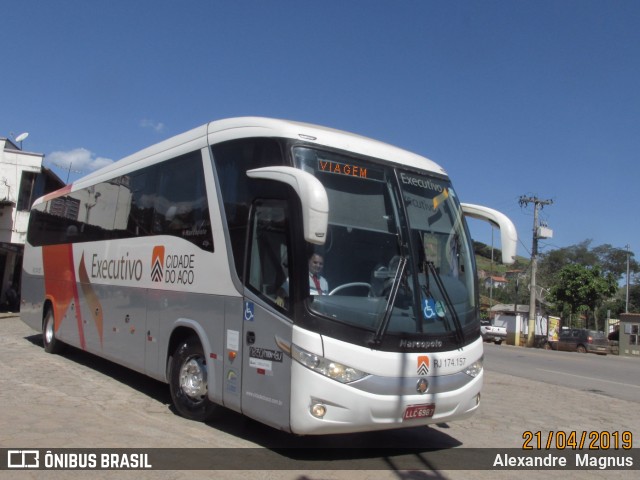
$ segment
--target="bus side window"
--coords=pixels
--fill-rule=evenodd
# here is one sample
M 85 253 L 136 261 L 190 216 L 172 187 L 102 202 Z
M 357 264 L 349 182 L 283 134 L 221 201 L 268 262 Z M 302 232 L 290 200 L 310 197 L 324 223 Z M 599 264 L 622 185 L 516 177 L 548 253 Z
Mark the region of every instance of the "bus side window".
M 151 191 L 153 185 L 149 178 L 150 176 L 150 169 L 145 169 L 130 176 L 131 202 L 127 229 L 129 234 L 134 237 L 150 235 L 152 230 L 153 194 Z
M 262 201 L 255 204 L 251 221 L 251 225 L 246 282 L 250 289 L 273 304 L 276 304 L 277 294 L 283 284 L 288 281 L 289 273 L 288 269 L 290 249 L 288 242 L 289 236 L 288 209 L 285 201 Z
M 153 206 L 154 210 L 152 227 L 155 234 L 161 234 L 179 237 L 192 243 L 204 250 L 213 251 L 213 238 L 209 214 L 206 189 L 202 164 L 202 156 L 198 150 L 158 165 L 156 194 L 153 199 Z

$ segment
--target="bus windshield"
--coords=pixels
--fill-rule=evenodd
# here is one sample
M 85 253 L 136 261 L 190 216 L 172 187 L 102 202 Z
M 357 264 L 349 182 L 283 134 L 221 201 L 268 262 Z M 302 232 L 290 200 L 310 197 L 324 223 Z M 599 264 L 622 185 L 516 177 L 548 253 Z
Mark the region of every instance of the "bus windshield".
M 453 336 L 462 339 L 462 331 L 477 320 L 472 249 L 458 201 L 449 181 L 440 177 L 404 171 L 367 160 L 304 147 L 296 147 L 293 152 L 297 166 L 315 175 L 325 187 L 329 201 L 329 224 L 327 240 L 320 254 L 324 261 L 323 276 L 328 286 L 326 295 L 309 294 L 309 309 L 329 320 L 351 325 L 382 334 L 404 335 Z

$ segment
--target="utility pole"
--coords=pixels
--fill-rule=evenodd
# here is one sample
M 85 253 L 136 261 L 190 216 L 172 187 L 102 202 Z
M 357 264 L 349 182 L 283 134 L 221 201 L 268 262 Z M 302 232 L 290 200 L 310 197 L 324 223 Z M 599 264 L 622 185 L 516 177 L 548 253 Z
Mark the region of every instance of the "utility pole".
M 631 245 L 627 244 L 626 247 L 627 254 L 626 255 L 627 259 L 626 264 L 626 296 L 625 309 L 625 313 L 629 312 L 628 308 L 629 304 L 629 278 L 630 270 L 629 259 L 630 251 L 629 252 L 630 246 Z
M 530 348 L 534 346 L 535 336 L 536 308 L 536 278 L 537 266 L 538 244 L 538 239 L 543 238 L 547 238 L 551 235 L 541 235 L 539 231 L 538 218 L 539 209 L 547 205 L 553 204 L 553 200 L 543 200 L 533 197 L 521 196 L 519 200 L 520 206 L 526 206 L 530 203 L 534 204 L 533 240 L 532 244 L 531 265 L 530 300 L 529 311 L 528 332 L 526 346 Z

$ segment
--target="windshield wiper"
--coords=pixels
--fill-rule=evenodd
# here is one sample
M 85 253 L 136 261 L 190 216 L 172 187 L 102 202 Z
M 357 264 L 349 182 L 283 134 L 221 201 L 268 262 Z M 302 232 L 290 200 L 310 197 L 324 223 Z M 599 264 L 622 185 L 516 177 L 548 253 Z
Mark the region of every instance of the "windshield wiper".
M 458 315 L 439 274 L 434 263 L 423 257 L 422 266 L 425 276 L 426 285 L 422 287 L 427 298 L 433 298 L 430 291 L 429 284 L 430 274 L 434 278 L 436 285 L 442 296 L 445 302 L 446 307 L 451 313 L 454 325 L 455 335 L 460 345 L 464 345 L 464 333 Z M 447 331 L 452 331 L 445 311 L 443 318 Z M 424 241 L 420 235 L 418 239 L 420 247 L 424 253 L 425 250 Z M 417 283 L 420 284 L 419 279 L 416 279 Z
M 451 314 L 455 328 L 456 337 L 461 345 L 464 345 L 464 332 L 457 313 L 439 274 L 433 262 L 427 261 L 425 260 L 426 269 L 425 270 L 425 276 L 428 272 L 433 277 L 438 288 L 446 305 L 447 309 Z M 427 276 L 427 281 L 428 283 L 429 276 Z M 446 311 L 445 313 L 445 321 L 446 319 Z
M 405 257 L 401 257 L 399 263 L 389 296 L 384 316 L 381 321 L 372 342 L 374 346 L 380 346 L 388 328 L 396 299 L 402 280 L 406 266 L 408 262 Z

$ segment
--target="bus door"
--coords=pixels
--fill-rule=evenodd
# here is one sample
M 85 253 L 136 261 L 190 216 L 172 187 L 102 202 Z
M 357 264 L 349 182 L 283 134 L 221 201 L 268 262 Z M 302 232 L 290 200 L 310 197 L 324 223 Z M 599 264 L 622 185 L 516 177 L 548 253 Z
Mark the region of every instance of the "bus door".
M 253 205 L 250 223 L 245 272 L 245 287 L 243 307 L 242 351 L 242 412 L 248 416 L 280 429 L 289 430 L 291 359 L 277 344 L 281 340 L 290 345 L 292 336 L 292 322 L 286 313 L 288 307 L 279 295 L 288 280 L 288 268 L 291 251 L 290 247 L 289 208 L 285 200 L 258 200 Z

